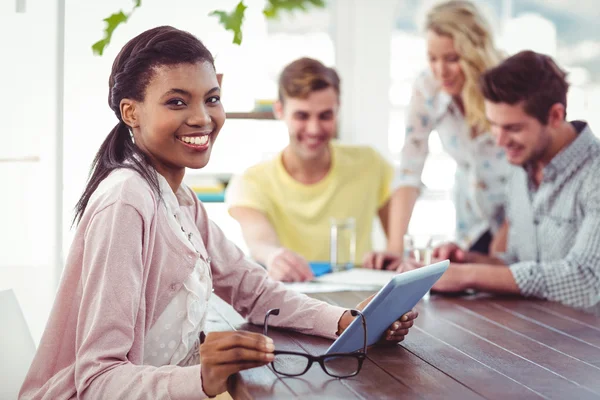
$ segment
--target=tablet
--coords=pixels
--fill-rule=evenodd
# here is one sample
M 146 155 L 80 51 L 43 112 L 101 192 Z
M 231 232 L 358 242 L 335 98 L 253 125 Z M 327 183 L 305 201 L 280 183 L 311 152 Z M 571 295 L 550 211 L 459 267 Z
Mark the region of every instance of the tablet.
M 401 273 L 393 277 L 375 296 L 362 312 L 366 320 L 367 326 L 367 342 L 369 346 L 375 344 L 390 326 L 404 314 L 412 309 L 418 302 L 431 288 L 449 267 L 449 259 L 417 269 Z M 326 354 L 342 352 L 354 352 L 363 348 L 364 340 L 364 333 L 361 318 L 357 317 L 327 350 Z

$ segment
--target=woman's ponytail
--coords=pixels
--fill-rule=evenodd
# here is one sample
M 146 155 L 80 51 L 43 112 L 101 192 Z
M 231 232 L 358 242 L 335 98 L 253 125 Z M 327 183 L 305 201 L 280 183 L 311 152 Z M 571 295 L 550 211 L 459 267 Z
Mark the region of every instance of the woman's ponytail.
M 74 224 L 80 221 L 92 195 L 102 181 L 114 170 L 120 168 L 129 168 L 136 171 L 155 189 L 157 193 L 160 192 L 159 185 L 155 172 L 148 158 L 134 143 L 132 134 L 128 126 L 123 121 L 119 120 L 118 124 L 112 129 L 100 147 L 92 163 L 87 185 L 75 208 Z

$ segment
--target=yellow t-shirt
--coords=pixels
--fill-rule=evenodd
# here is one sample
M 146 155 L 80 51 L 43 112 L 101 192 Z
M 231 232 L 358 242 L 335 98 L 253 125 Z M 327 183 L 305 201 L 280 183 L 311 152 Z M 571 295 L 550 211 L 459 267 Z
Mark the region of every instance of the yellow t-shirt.
M 361 265 L 364 254 L 372 249 L 371 241 L 372 225 L 378 211 L 389 200 L 393 171 L 392 166 L 375 150 L 369 147 L 344 145 L 331 143 L 332 163 L 330 171 L 321 181 L 309 185 L 298 182 L 291 177 L 283 166 L 281 153 L 271 160 L 263 162 L 248 169 L 244 174 L 233 179 L 226 192 L 226 202 L 229 209 L 238 206 L 253 208 L 264 213 L 273 225 L 282 245 L 303 256 L 309 261 L 330 261 L 330 218 L 340 219 L 354 217 L 356 222 L 356 247 L 355 262 Z

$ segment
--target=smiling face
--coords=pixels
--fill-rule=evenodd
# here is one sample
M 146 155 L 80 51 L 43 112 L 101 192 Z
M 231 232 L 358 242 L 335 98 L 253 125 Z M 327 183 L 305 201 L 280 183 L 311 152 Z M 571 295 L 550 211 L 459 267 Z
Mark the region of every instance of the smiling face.
M 454 41 L 451 37 L 444 35 L 440 35 L 432 30 L 428 30 L 426 36 L 429 65 L 432 72 L 436 80 L 444 91 L 452 96 L 460 96 L 465 82 L 465 76 L 459 62 L 460 56 L 457 52 L 454 45 Z
M 158 172 L 165 176 L 175 173 L 183 173 L 186 167 L 194 169 L 201 168 L 208 163 L 213 145 L 225 120 L 225 115 L 220 99 L 220 91 L 214 68 L 209 62 L 199 62 L 192 64 L 180 64 L 172 66 L 162 66 L 155 68 L 151 79 L 146 88 L 143 102 L 126 99 L 121 100 L 121 114 L 125 123 L 133 128 L 135 142 L 137 147 L 149 156 Z
M 277 102 L 275 108 L 276 115 L 286 123 L 290 138 L 289 146 L 295 156 L 305 161 L 316 160 L 327 155 L 329 141 L 336 136 L 337 124 L 337 119 L 339 108 L 339 97 L 334 88 L 329 87 L 325 89 L 310 92 L 306 99 L 286 97 L 283 104 Z
M 497 145 L 505 149 L 507 159 L 512 164 L 521 166 L 544 158 L 550 147 L 552 139 L 549 127 L 541 124 L 538 120 L 525 112 L 522 103 L 512 105 L 505 103 L 496 103 L 485 100 L 485 106 L 486 114 L 491 126 L 491 133 L 496 139 Z

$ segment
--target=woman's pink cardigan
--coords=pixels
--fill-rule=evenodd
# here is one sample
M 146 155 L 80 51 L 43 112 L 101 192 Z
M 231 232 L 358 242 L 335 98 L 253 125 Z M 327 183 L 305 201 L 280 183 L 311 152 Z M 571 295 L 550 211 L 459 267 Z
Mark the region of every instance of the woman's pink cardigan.
M 76 232 L 53 308 L 35 357 L 21 389 L 19 399 L 198 399 L 206 397 L 202 390 L 200 365 L 188 367 L 142 365 L 144 342 L 147 333 L 194 267 L 197 256 L 174 234 L 166 218 L 165 209 L 147 183 L 134 171 L 123 169 L 113 172 L 100 186 L 90 201 Z M 215 293 L 251 322 L 261 324 L 268 308 L 279 307 L 281 312 L 274 324 L 293 328 L 302 332 L 333 338 L 344 309 L 327 304 L 286 289 L 283 285 L 270 279 L 263 268 L 247 259 L 237 247 L 227 240 L 222 232 L 207 216 L 206 211 L 189 188 L 181 187 L 189 197 L 180 207 L 196 225 L 185 228 L 201 237 L 205 247 L 199 249 L 204 257 L 210 257 Z

